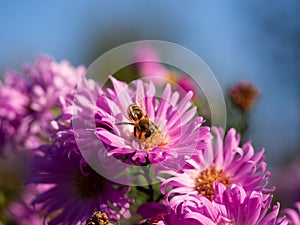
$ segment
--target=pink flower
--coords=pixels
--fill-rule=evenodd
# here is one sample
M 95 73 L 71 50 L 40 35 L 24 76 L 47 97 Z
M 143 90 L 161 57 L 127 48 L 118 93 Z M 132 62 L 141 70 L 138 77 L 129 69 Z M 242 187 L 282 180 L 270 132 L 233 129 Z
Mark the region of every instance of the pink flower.
M 213 200 L 216 194 L 214 188 L 214 183 L 219 182 L 223 184 L 227 187 L 231 186 L 232 184 L 241 185 L 246 192 L 259 191 L 267 192 L 271 190 L 266 188 L 270 174 L 270 173 L 266 171 L 266 164 L 264 161 L 263 150 L 256 154 L 250 142 L 247 142 L 240 148 L 240 137 L 234 129 L 230 129 L 227 134 L 223 142 L 224 132 L 221 128 L 212 127 L 212 130 L 216 137 L 208 143 L 208 147 L 203 152 L 196 155 L 191 159 L 187 161 L 188 165 L 178 173 L 166 171 L 165 173 L 173 175 L 173 177 L 166 179 L 162 179 L 161 191 L 165 193 L 166 186 L 172 187 L 165 197 L 165 201 L 168 201 L 169 197 L 175 194 L 183 195 L 188 194 L 194 194 L 207 197 L 208 199 Z
M 167 83 L 159 100 L 156 96 L 156 90 L 153 82 L 144 83 L 140 80 L 133 82 L 135 89 L 130 87 L 126 84 L 111 77 L 113 88 L 108 90 L 109 95 L 102 94 L 98 99 L 97 106 L 98 107 L 96 117 L 99 122 L 96 129 L 96 133 L 102 142 L 106 144 L 109 148 L 109 155 L 113 155 L 119 158 L 128 158 L 133 164 L 146 164 L 148 163 L 155 164 L 159 162 L 182 158 L 189 156 L 200 150 L 205 148 L 207 142 L 211 137 L 208 127 L 200 127 L 204 121 L 202 117 L 195 117 L 197 107 L 193 107 L 191 101 L 192 93 L 190 92 L 183 98 L 179 100 L 179 93 L 171 91 L 171 86 Z M 128 109 L 131 104 L 135 104 L 142 111 L 145 118 L 146 114 L 153 131 L 147 138 L 141 134 L 134 131 L 136 125 L 127 124 L 136 122 L 129 118 Z M 124 122 L 124 126 L 119 124 Z
M 14 202 L 9 205 L 8 209 L 11 219 L 19 224 L 26 225 L 39 225 L 43 224 L 43 219 L 33 207 L 32 208 L 31 202 L 34 198 L 35 195 L 39 192 L 38 188 L 37 188 L 32 185 L 33 186 L 28 186 L 26 187 L 26 191 L 22 194 L 21 198 Z
M 158 52 L 153 48 L 151 46 L 143 45 L 144 46 L 139 46 L 134 52 L 134 58 L 137 62 L 138 69 L 140 70 L 141 76 L 146 78 L 153 77 L 161 78 L 159 79 L 155 79 L 155 83 L 163 85 L 167 83 L 169 74 L 169 72 L 162 63 L 159 62 L 160 58 Z
M 289 222 L 289 224 L 295 225 L 299 225 L 300 223 L 300 202 L 295 203 L 296 209 L 287 209 L 283 210 L 283 214 L 286 215 L 287 219 Z
M 141 216 L 145 219 L 138 223 L 139 224 L 149 224 L 147 223 L 153 224 L 157 223 L 160 220 L 166 215 L 168 214 L 168 207 L 160 203 L 156 202 L 147 202 L 138 208 L 137 213 L 141 215 Z
M 97 210 L 106 213 L 111 221 L 118 221 L 122 215 L 125 219 L 131 217 L 129 210 L 129 204 L 134 200 L 125 197 L 130 188 L 125 186 L 121 186 L 104 178 L 90 167 L 83 158 L 77 146 L 72 128 L 65 126 L 64 128 L 60 127 L 60 129 L 50 145 L 40 147 L 36 152 L 33 164 L 33 172 L 28 182 L 31 184 L 35 184 L 41 187 L 45 186 L 49 188 L 37 194 L 33 200 L 32 203 L 48 222 L 49 225 L 63 224 L 76 225 L 81 224 L 90 218 L 94 211 Z
M 287 225 L 287 221 L 283 218 L 278 218 L 279 206 L 279 202 L 270 210 L 270 206 L 272 199 L 272 195 L 265 195 L 261 192 L 253 191 L 247 195 L 245 190 L 240 186 L 233 185 L 227 188 L 221 183 L 216 183 L 215 188 L 219 190 L 217 191 L 219 194 L 215 201 L 211 201 L 205 197 L 196 195 L 175 196 L 169 203 L 169 213 L 166 215 L 159 221 L 154 224 L 161 225 L 179 225 L 183 224 L 188 225 L 224 225 L 228 224 L 233 225 Z M 267 213 L 268 209 L 271 212 Z
M 134 52 L 134 59 L 138 62 L 137 64 L 140 74 L 142 78 L 154 78 L 151 79 L 154 83 L 162 86 L 168 84 L 166 83 L 171 83 L 175 88 L 175 90 L 179 92 L 181 96 L 185 96 L 188 92 L 192 91 L 193 95 L 193 101 L 196 97 L 197 93 L 197 88 L 194 81 L 190 77 L 186 75 L 180 75 L 176 72 L 168 69 L 160 60 L 159 52 L 151 46 L 144 45 L 138 47 Z
M 39 56 L 33 65 L 26 65 L 20 73 L 9 71 L 4 75 L 4 83 L 0 85 L 0 144 L 1 142 L 0 155 L 5 145 L 11 145 L 15 149 L 33 149 L 48 141 L 53 131 L 50 125 L 50 121 L 56 117 L 58 100 L 61 96 L 65 96 L 70 93 L 74 92 L 78 81 L 85 74 L 85 67 L 81 66 L 77 67 L 72 67 L 68 61 L 57 62 L 46 56 Z
M 187 92 L 192 91 L 193 93 L 193 101 L 196 97 L 198 92 L 194 81 L 188 76 L 179 76 L 181 77 L 177 78 L 177 82 L 176 84 L 178 85 L 177 89 L 180 94 L 181 92 L 181 95 L 185 95 Z

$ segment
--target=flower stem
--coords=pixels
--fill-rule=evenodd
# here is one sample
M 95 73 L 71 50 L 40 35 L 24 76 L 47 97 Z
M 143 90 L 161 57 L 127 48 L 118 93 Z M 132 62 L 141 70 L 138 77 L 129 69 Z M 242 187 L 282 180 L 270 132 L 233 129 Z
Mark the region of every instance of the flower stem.
M 150 171 L 150 167 L 149 169 L 146 167 L 142 167 L 146 181 L 147 181 L 148 185 L 147 193 L 145 194 L 148 194 L 148 200 L 149 202 L 153 202 L 154 200 L 154 190 L 152 185 L 152 181 L 149 173 Z

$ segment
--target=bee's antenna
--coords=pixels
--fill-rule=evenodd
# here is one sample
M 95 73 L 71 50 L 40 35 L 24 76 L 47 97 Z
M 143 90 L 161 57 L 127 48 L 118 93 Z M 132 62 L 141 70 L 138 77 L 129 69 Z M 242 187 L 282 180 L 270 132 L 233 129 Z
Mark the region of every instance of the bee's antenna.
M 115 123 L 115 125 L 136 125 L 134 123 L 126 122 L 118 122 L 120 123 Z

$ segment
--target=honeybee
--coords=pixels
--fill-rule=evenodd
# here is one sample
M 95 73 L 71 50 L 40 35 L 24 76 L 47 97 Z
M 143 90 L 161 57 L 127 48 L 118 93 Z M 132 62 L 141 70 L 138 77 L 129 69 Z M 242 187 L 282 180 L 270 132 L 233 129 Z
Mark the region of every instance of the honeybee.
M 149 119 L 147 114 L 143 111 L 139 105 L 134 103 L 134 104 L 129 105 L 127 112 L 130 122 L 125 122 L 117 123 L 117 125 L 133 125 L 134 127 L 134 136 L 138 139 L 144 141 L 157 133 L 160 133 L 160 131 L 156 125 Z

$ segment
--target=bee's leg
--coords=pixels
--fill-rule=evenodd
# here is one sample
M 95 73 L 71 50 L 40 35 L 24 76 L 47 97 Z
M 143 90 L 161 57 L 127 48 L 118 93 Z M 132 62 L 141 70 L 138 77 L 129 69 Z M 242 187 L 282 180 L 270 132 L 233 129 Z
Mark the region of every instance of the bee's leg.
M 157 129 L 158 129 L 160 128 L 151 121 L 151 124 Z
M 135 126 L 134 128 L 134 135 L 136 138 L 136 130 L 137 130 Z
M 141 139 L 142 137 L 142 133 L 143 132 L 139 131 L 139 137 L 137 138 Z

